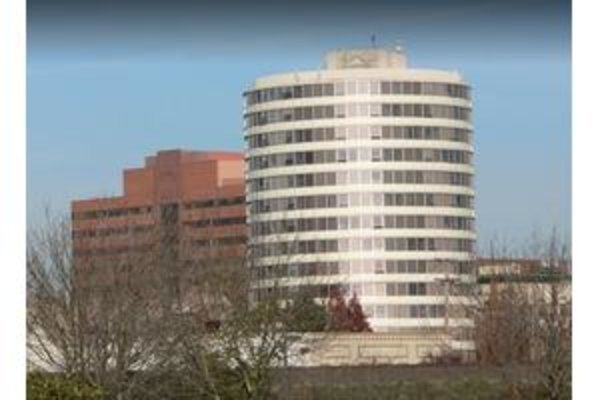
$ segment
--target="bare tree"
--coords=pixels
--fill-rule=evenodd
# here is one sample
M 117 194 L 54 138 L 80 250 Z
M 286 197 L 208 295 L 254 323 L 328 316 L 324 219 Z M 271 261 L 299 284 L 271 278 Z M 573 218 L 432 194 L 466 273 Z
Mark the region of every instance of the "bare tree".
M 120 254 L 109 254 L 101 256 L 93 252 L 102 252 L 103 246 L 83 248 L 79 254 L 73 252 L 73 233 L 68 219 L 48 214 L 45 224 L 29 232 L 27 254 L 27 316 L 29 364 L 32 368 L 77 375 L 103 388 L 108 398 L 129 399 L 138 382 L 138 376 L 132 372 L 149 368 L 153 361 L 153 354 L 161 343 L 161 319 L 157 318 L 161 311 L 159 305 L 151 294 L 157 287 L 152 285 L 156 276 L 152 268 L 153 252 L 137 251 L 133 245 Z
M 39 369 L 74 374 L 102 387 L 108 399 L 161 398 L 261 399 L 270 397 L 276 368 L 283 368 L 299 349 L 296 345 L 302 337 L 296 327 L 309 325 L 303 323 L 306 307 L 290 307 L 290 300 L 284 290 L 275 283 L 272 287 L 272 295 L 253 299 L 251 295 L 257 288 L 252 275 L 254 260 L 236 238 L 239 232 L 206 232 L 202 238 L 181 231 L 184 227 L 172 224 L 161 225 L 142 234 L 128 235 L 118 238 L 101 232 L 112 232 L 114 224 L 98 222 L 87 230 L 73 232 L 67 218 L 49 216 L 47 223 L 29 234 L 27 261 L 28 283 L 28 344 L 31 365 Z
M 259 287 L 252 274 L 255 269 L 254 260 L 250 252 L 240 252 L 239 246 L 195 246 L 193 240 L 182 243 L 176 276 L 172 281 L 174 296 L 166 330 L 171 345 L 164 346 L 168 351 L 161 354 L 161 365 L 179 374 L 178 384 L 190 394 L 213 399 L 264 399 L 271 395 L 275 370 L 285 368 L 287 361 L 298 349 L 294 346 L 303 336 L 296 331 L 297 326 L 306 326 L 303 320 L 311 315 L 304 315 L 305 307 L 291 307 L 283 287 L 276 284 L 272 285 L 269 296 L 252 296 Z
M 568 246 L 561 241 L 554 229 L 547 239 L 537 234 L 521 251 L 524 259 L 508 259 L 515 267 L 513 271 L 508 270 L 493 274 L 479 277 L 480 287 L 486 289 L 473 295 L 477 306 L 472 309 L 475 322 L 475 341 L 480 363 L 504 366 L 519 364 L 530 366 L 545 398 L 555 400 L 570 398 L 571 370 L 571 314 L 570 257 Z M 503 262 L 501 257 L 496 263 Z M 490 260 L 491 265 L 496 261 Z

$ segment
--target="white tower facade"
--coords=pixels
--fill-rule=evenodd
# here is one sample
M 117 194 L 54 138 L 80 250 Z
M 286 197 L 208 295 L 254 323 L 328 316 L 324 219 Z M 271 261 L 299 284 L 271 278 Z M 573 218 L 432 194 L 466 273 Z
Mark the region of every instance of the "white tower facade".
M 420 327 L 460 330 L 471 325 L 463 305 L 469 300 L 463 291 L 473 281 L 474 221 L 473 155 L 470 88 L 458 73 L 439 70 L 410 69 L 402 50 L 366 49 L 332 51 L 326 55 L 324 69 L 259 77 L 245 93 L 245 135 L 247 155 L 247 199 L 249 206 L 250 241 L 258 295 L 279 291 L 288 295 L 303 289 L 311 290 L 315 298 L 326 298 L 334 288 L 358 295 L 375 331 L 391 332 Z

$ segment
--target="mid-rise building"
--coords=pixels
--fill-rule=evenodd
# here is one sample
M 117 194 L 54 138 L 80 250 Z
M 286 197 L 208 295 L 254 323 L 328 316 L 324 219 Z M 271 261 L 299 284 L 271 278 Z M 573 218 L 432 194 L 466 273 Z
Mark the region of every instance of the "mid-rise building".
M 244 154 L 233 152 L 212 152 L 169 150 L 147 157 L 143 167 L 126 169 L 124 173 L 123 195 L 72 201 L 71 207 L 74 263 L 81 269 L 113 262 L 120 257 L 125 259 L 124 264 L 138 262 L 131 256 L 136 254 L 145 261 L 162 257 L 168 262 L 211 256 L 244 256 L 247 234 L 245 217 Z
M 479 291 L 482 300 L 486 301 L 506 290 L 510 290 L 510 293 L 515 293 L 528 299 L 531 303 L 542 302 L 551 303 L 553 288 L 557 291 L 559 304 L 570 305 L 571 299 L 571 278 L 570 261 L 566 259 L 558 259 L 553 261 L 536 258 L 478 258 L 477 262 Z
M 310 289 L 316 298 L 326 298 L 334 287 L 359 296 L 375 331 L 389 332 L 418 327 L 449 329 L 468 328 L 472 323 L 465 315 L 465 296 L 460 296 L 462 284 L 473 284 L 474 219 L 473 158 L 470 87 L 458 72 L 409 68 L 403 50 L 370 49 L 338 50 L 326 54 L 324 68 L 311 71 L 297 71 L 258 78 L 245 93 L 245 135 L 247 155 L 247 187 L 248 217 L 257 296 L 277 291 L 287 294 Z
M 477 258 L 477 269 L 478 277 L 484 279 L 490 279 L 506 277 L 533 277 L 544 271 L 544 263 L 542 259 L 526 258 Z

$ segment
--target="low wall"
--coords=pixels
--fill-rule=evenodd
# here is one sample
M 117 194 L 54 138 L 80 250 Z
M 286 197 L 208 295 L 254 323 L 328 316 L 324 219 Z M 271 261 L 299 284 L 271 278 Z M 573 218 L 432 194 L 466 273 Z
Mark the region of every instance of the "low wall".
M 301 355 L 290 358 L 289 366 L 330 366 L 379 365 L 420 364 L 428 361 L 433 356 L 439 356 L 451 349 L 448 337 L 439 333 L 415 332 L 405 333 L 332 333 L 319 335 L 315 334 L 305 335 L 292 353 Z

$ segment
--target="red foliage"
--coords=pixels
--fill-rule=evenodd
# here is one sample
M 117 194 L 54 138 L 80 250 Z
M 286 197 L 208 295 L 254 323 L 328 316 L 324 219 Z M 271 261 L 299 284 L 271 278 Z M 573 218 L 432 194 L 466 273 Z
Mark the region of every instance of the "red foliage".
M 347 303 L 342 292 L 336 289 L 331 292 L 328 302 L 329 321 L 328 330 L 340 332 L 373 332 L 356 294 L 355 292 Z

